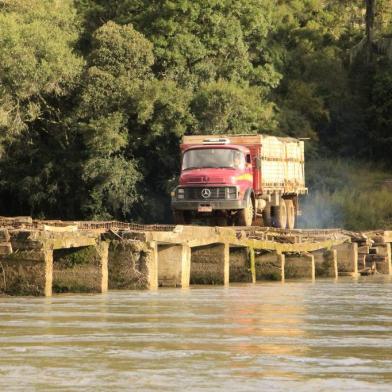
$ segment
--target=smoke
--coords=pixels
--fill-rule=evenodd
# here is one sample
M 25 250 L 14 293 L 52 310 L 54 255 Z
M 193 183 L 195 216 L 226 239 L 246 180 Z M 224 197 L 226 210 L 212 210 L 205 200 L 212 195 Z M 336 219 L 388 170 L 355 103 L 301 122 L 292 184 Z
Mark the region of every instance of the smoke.
M 302 228 L 312 228 L 316 229 L 333 228 L 339 228 L 345 226 L 345 223 L 343 207 L 335 202 L 332 195 L 325 191 L 316 190 L 310 189 L 309 195 L 301 200 L 301 205 L 302 215 L 298 219 L 297 227 Z
M 388 179 L 392 179 L 392 174 L 361 162 L 336 160 L 318 160 L 307 163 L 307 170 L 309 195 L 301 199 L 302 216 L 298 220 L 298 227 L 305 228 L 344 228 L 350 230 L 392 229 L 392 193 L 385 184 L 389 184 Z

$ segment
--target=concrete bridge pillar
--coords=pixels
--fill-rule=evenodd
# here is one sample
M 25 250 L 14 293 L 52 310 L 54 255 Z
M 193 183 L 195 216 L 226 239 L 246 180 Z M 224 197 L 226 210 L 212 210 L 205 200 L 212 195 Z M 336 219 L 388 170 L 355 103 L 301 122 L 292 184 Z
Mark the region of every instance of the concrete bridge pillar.
M 252 281 L 252 283 L 256 283 L 256 275 L 255 258 L 255 252 L 254 248 L 249 248 L 248 251 L 249 253 L 250 269 Z
M 189 287 L 190 281 L 191 251 L 190 247 L 184 244 L 177 244 L 173 245 L 158 245 L 158 282 L 159 286 L 163 286 L 180 287 L 184 288 Z
M 229 244 L 225 243 L 220 243 L 209 245 L 191 248 L 191 255 L 190 282 L 193 284 L 221 284 L 228 285 L 229 283 L 230 266 L 229 262 L 230 252 Z
M 297 279 L 306 278 L 310 279 L 315 280 L 315 259 L 313 255 L 306 253 L 301 254 L 285 254 L 285 264 L 284 273 L 285 279 Z
M 43 260 L 45 267 L 45 287 L 44 294 L 47 298 L 48 297 L 52 296 L 53 278 L 53 250 L 44 250 L 43 253 Z
M 386 243 L 384 247 L 382 249 L 380 253 L 381 255 L 385 256 L 384 268 L 382 272 L 389 275 L 392 275 L 392 263 L 391 259 L 392 259 L 391 253 L 392 255 L 391 248 L 391 243 Z
M 286 259 L 284 254 L 278 254 L 278 262 L 280 263 L 281 267 L 281 279 L 283 283 L 285 280 L 285 269 Z
M 332 250 L 323 250 L 312 252 L 315 259 L 315 271 L 316 277 L 327 277 L 338 278 L 337 250 L 334 249 Z
M 284 281 L 285 277 L 285 254 L 279 254 L 275 252 L 270 252 L 262 251 L 260 252 L 256 252 L 255 259 L 255 273 L 257 281 L 262 280 L 267 280 Z
M 334 248 L 337 252 L 338 275 L 342 276 L 359 276 L 358 269 L 358 243 L 344 243 L 336 246 Z
M 255 282 L 254 257 L 254 251 L 252 248 L 240 247 L 230 247 L 230 282 Z
M 42 248 L 33 250 L 25 250 L 14 253 L 0 259 L 0 293 L 11 295 L 40 296 L 52 296 L 53 264 L 53 250 Z
M 23 244 L 25 247 L 0 259 L 0 292 L 10 295 L 43 296 L 51 296 L 53 292 L 106 292 L 108 288 L 108 242 L 99 242 L 95 245 L 82 247 L 59 249 L 53 249 L 53 242 L 50 238 L 49 242 L 27 239 Z M 70 246 L 67 242 L 62 246 Z
M 111 240 L 109 250 L 109 264 L 108 268 L 109 276 L 109 289 L 156 289 L 158 285 L 158 272 L 157 274 L 158 263 L 157 246 L 155 242 L 145 243 L 147 242 L 136 240 L 126 239 L 124 240 Z
M 377 272 L 388 275 L 392 275 L 391 254 L 391 243 L 386 243 L 384 244 L 379 244 L 372 246 L 371 251 L 372 253 L 365 256 L 365 267 L 371 267 L 374 263 L 376 268 Z
M 158 245 L 156 241 L 152 241 L 148 242 L 148 247 L 149 255 L 146 262 L 147 268 L 148 269 L 147 276 L 147 288 L 151 290 L 156 290 L 158 287 Z
M 105 293 L 108 292 L 108 265 L 109 247 L 109 243 L 105 241 L 100 241 L 102 242 L 99 242 L 96 248 L 97 253 L 100 260 L 101 272 L 101 293 Z

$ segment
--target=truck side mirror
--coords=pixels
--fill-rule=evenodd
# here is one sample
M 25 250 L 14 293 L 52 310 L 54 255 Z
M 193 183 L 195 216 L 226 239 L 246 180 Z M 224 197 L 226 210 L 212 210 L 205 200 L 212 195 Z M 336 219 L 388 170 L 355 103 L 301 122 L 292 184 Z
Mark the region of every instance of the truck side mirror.
M 255 165 L 256 169 L 261 169 L 261 159 L 260 157 L 256 157 L 255 160 Z

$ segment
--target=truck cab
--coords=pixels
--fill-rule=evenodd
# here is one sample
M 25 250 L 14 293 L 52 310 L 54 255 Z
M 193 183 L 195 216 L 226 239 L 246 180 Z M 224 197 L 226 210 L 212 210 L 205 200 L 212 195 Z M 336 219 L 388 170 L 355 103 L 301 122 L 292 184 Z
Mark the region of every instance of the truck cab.
M 222 138 L 208 138 L 201 144 L 182 146 L 182 159 L 181 172 L 178 185 L 172 194 L 172 205 L 175 223 L 191 223 L 194 218 L 216 218 L 221 223 L 227 224 L 250 225 L 253 219 L 254 211 L 253 172 L 250 150 L 243 146 L 230 143 L 230 139 Z

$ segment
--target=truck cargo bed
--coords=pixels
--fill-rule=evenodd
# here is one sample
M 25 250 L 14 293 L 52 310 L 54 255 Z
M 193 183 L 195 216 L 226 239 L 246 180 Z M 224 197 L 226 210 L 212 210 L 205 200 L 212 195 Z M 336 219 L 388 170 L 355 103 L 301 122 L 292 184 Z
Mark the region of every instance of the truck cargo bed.
M 240 145 L 249 148 L 251 153 L 252 163 L 258 174 L 255 178 L 255 182 L 254 186 L 257 193 L 261 193 L 266 194 L 276 192 L 284 194 L 306 194 L 304 163 L 304 142 L 295 138 L 283 137 L 278 137 L 266 135 L 194 135 L 183 137 L 183 146 L 202 144 L 206 139 L 217 138 L 228 139 L 230 145 Z

